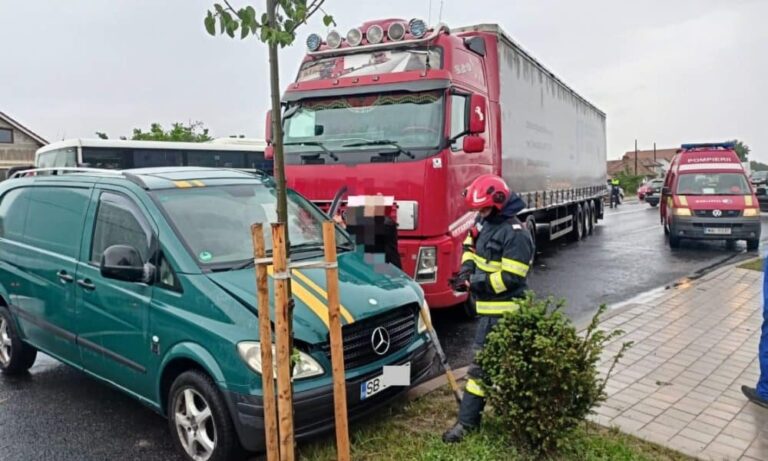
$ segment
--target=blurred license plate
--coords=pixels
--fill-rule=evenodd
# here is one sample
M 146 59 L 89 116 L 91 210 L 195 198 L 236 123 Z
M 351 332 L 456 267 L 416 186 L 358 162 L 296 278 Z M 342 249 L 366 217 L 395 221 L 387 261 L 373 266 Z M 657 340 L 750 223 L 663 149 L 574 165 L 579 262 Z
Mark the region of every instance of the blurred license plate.
M 730 235 L 732 230 L 730 229 L 732 228 L 705 228 L 705 234 L 716 235 Z
M 361 383 L 360 388 L 360 400 L 364 400 L 372 396 L 377 394 L 390 387 L 388 384 L 384 384 L 384 375 L 382 374 Z M 407 363 L 403 366 L 409 366 L 411 363 Z

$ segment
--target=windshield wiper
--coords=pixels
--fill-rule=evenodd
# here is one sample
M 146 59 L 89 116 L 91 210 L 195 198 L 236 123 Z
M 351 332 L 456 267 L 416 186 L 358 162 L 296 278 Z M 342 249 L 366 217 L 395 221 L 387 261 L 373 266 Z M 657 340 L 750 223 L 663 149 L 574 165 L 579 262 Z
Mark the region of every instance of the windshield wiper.
M 290 146 L 294 145 L 299 146 L 312 146 L 319 147 L 322 151 L 322 153 L 326 154 L 332 158 L 333 160 L 338 162 L 339 160 L 338 156 L 324 146 L 321 142 L 315 141 L 299 141 L 295 142 L 291 142 L 282 144 L 285 146 Z M 306 153 L 300 154 L 301 158 L 312 157 L 316 157 L 321 153 L 317 152 L 318 153 Z
M 395 147 L 397 149 L 395 152 L 387 153 L 379 153 L 379 155 L 384 156 L 392 155 L 397 156 L 401 154 L 401 153 L 406 155 L 412 159 L 415 159 L 415 156 L 409 151 L 404 149 L 396 142 L 392 140 L 372 140 L 368 141 L 353 143 L 344 145 L 341 147 L 351 147 L 374 146 L 387 145 Z

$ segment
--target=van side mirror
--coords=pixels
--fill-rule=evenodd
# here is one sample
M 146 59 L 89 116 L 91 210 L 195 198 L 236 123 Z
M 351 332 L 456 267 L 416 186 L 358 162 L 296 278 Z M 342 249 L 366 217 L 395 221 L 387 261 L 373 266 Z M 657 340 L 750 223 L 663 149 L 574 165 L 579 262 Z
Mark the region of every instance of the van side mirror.
M 662 195 L 669 195 L 671 194 L 671 190 L 668 186 L 664 186 L 662 189 Z
M 480 136 L 465 136 L 463 139 L 463 148 L 462 150 L 466 153 L 473 153 L 482 152 L 485 147 L 485 139 Z
M 100 272 L 103 277 L 106 278 L 130 282 L 137 282 L 150 283 L 154 277 L 154 267 L 150 264 L 144 264 L 139 253 L 134 247 L 126 245 L 113 245 L 104 250 L 101 258 L 100 267 Z
M 486 99 L 483 95 L 477 94 L 472 94 L 470 98 L 470 106 L 469 123 L 468 130 L 469 134 L 479 134 L 484 133 L 486 124 Z

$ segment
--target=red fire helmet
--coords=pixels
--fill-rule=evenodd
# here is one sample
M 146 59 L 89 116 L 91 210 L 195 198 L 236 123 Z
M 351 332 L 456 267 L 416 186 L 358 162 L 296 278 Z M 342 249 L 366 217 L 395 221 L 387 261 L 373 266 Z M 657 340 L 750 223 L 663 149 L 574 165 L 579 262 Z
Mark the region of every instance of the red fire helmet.
M 494 207 L 501 210 L 510 196 L 510 190 L 507 184 L 501 177 L 491 174 L 486 174 L 477 177 L 463 193 L 467 206 L 472 209 L 479 209 L 489 207 Z

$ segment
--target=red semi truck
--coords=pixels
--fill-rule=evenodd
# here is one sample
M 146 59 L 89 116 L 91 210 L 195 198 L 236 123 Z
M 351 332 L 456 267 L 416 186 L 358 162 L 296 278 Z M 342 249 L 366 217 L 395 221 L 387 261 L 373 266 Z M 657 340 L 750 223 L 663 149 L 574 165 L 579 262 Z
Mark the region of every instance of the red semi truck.
M 371 21 L 349 31 L 345 37 L 334 31 L 324 39 L 313 33 L 307 40 L 308 51 L 294 80 L 283 95 L 286 175 L 288 185 L 326 209 L 341 186 L 347 186 L 350 195 L 380 194 L 395 196 L 400 239 L 399 248 L 405 271 L 421 283 L 431 308 L 454 306 L 466 301 L 466 294 L 454 292 L 449 283 L 459 267 L 464 236 L 476 217 L 465 206 L 461 191 L 477 176 L 486 173 L 501 174 L 529 205 L 521 214 L 536 238 L 556 239 L 567 235 L 577 239 L 589 234 L 603 213 L 602 198 L 606 192 L 606 153 L 605 114 L 572 90 L 512 40 L 496 25 L 476 25 L 452 30 L 443 24 L 430 28 L 421 20 L 390 19 Z M 267 139 L 271 138 L 270 120 L 267 116 Z

